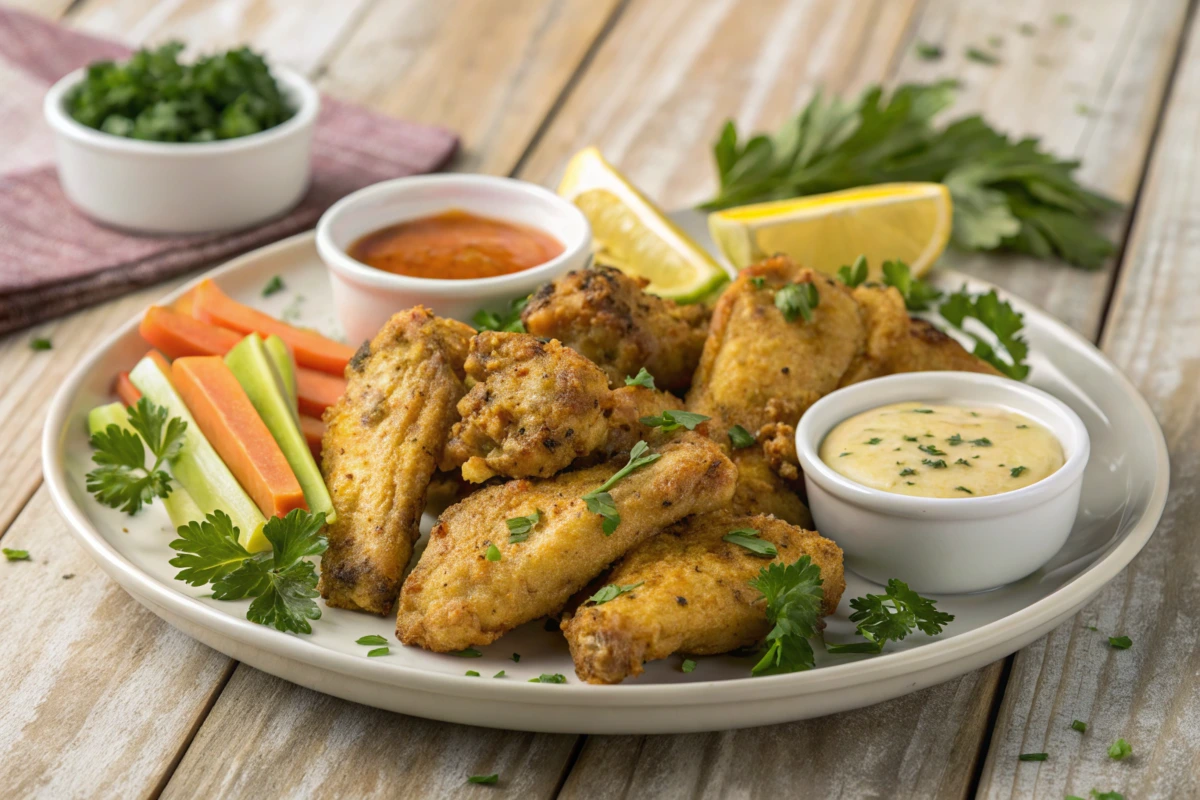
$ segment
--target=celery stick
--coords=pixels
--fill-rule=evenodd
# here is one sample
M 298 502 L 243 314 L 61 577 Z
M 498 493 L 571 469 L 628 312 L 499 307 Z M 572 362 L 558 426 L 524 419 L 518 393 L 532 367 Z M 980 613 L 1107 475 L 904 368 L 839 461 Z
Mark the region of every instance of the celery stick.
M 285 392 L 266 345 L 258 334 L 252 333 L 247 336 L 226 354 L 225 361 L 278 444 L 302 488 L 311 513 L 325 512 L 327 522 L 334 522 L 336 515 L 327 488 L 296 419 L 290 412 Z
M 132 431 L 128 423 L 128 415 L 123 403 L 115 402 L 90 409 L 87 419 L 89 437 L 107 429 L 108 425 L 115 424 L 124 429 Z
M 290 350 L 284 341 L 277 335 L 273 334 L 265 338 L 264 343 L 268 354 L 279 375 L 293 414 L 296 418 L 298 423 L 298 394 L 294 361 Z
M 153 403 L 166 408 L 169 416 L 182 418 L 187 424 L 183 446 L 171 465 L 171 471 L 201 511 L 207 514 L 219 509 L 227 513 L 240 532 L 239 540 L 251 553 L 269 549 L 271 545 L 262 534 L 265 518 L 203 434 L 181 398 L 157 363 L 148 357 L 142 359 L 130 373 L 130 379 L 143 395 Z

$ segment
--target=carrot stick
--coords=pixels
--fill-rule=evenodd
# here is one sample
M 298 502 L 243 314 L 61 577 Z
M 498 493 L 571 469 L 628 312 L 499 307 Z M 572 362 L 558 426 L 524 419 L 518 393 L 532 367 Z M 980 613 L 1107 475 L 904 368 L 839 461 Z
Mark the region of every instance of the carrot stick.
M 185 315 L 166 307 L 152 306 L 147 309 L 139 326 L 139 332 L 146 341 L 173 359 L 188 356 L 223 355 L 241 340 L 242 335 L 234 331 L 212 325 Z
M 325 430 L 325 425 L 322 420 L 315 417 L 302 414 L 300 417 L 300 426 L 310 449 L 317 460 L 319 465 L 321 456 L 322 442 Z
M 334 375 L 343 376 L 346 364 L 354 354 L 354 348 L 334 341 L 313 331 L 297 328 L 235 301 L 226 295 L 210 280 L 204 280 L 194 289 L 193 314 L 200 320 L 246 334 L 256 332 L 263 336 L 277 335 L 292 348 L 297 364 Z
M 296 369 L 296 380 L 300 414 L 306 414 L 319 419 L 326 408 L 335 404 L 345 392 L 346 384 L 344 378 L 301 367 Z
M 308 510 L 302 489 L 281 450 L 229 368 L 219 356 L 183 357 L 174 361 L 171 370 L 172 381 L 204 435 L 265 516 L 283 516 L 296 507 Z
M 128 371 L 119 373 L 115 382 L 115 391 L 123 406 L 132 406 L 136 405 L 141 396 L 140 392 L 130 381 Z
M 169 305 L 170 308 L 175 311 L 186 316 L 192 316 L 194 293 L 194 289 L 186 292 Z

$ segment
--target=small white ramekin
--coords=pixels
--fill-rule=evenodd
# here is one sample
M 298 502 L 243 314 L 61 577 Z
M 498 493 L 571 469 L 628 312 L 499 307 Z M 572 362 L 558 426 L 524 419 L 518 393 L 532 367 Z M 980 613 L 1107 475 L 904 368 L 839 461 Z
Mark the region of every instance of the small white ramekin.
M 809 408 L 797 426 L 796 443 L 812 514 L 818 530 L 843 548 L 847 568 L 882 585 L 892 577 L 907 582 L 912 589 L 930 594 L 975 592 L 998 587 L 1027 576 L 1047 562 L 1061 548 L 1074 525 L 1091 441 L 1081 418 L 1064 403 L 1042 391 L 1014 380 L 963 372 L 924 372 L 895 375 L 858 383 L 831 393 Z M 819 447 L 830 430 L 845 419 L 880 406 L 907 401 L 1002 408 L 1025 415 L 1049 429 L 1062 442 L 1065 465 L 1045 479 L 1015 491 L 983 497 L 923 498 L 886 492 L 861 485 L 837 473 L 819 458 Z
M 318 91 L 305 79 L 293 71 L 272 65 L 270 70 L 297 111 L 292 118 L 271 129 L 243 137 L 202 143 L 176 143 L 143 141 L 108 134 L 76 122 L 65 110 L 65 96 L 84 76 L 83 68 L 66 75 L 48 90 L 43 103 L 44 116 L 55 135 L 59 179 L 67 198 L 85 214 L 104 224 L 133 231 L 161 234 L 213 232 L 251 226 L 286 212 L 301 200 L 311 179 L 311 141 L 320 103 Z
M 578 207 L 536 184 L 508 178 L 460 174 L 447 174 L 398 178 L 366 187 L 338 201 L 319 220 L 316 236 L 317 250 L 330 271 L 335 306 L 349 342 L 356 344 L 372 337 L 395 312 L 420 304 L 442 316 L 468 321 L 479 309 L 504 310 L 512 300 L 529 294 L 542 284 L 570 270 L 586 267 L 591 259 L 591 228 Z M 357 239 L 387 226 L 454 209 L 538 228 L 556 237 L 566 249 L 559 256 L 536 267 L 508 275 L 468 280 L 443 280 L 405 276 L 374 269 L 350 257 L 346 252 Z

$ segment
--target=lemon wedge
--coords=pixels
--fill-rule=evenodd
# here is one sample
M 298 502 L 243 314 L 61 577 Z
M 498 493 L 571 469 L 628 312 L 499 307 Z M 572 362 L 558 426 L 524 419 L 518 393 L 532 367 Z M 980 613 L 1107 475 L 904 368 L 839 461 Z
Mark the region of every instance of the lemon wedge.
M 596 261 L 649 280 L 647 291 L 680 302 L 698 301 L 729 279 L 727 274 L 711 255 L 672 222 L 601 155 L 595 147 L 589 147 L 572 156 L 557 193 L 578 206 L 589 220 L 594 237 Z
M 737 207 L 709 214 L 710 235 L 730 262 L 739 269 L 774 254 L 784 253 L 800 264 L 832 276 L 840 266 L 852 264 L 860 254 L 866 256 L 872 279 L 878 279 L 883 261 L 900 260 L 908 264 L 914 277 L 924 275 L 945 249 L 951 232 L 952 202 L 946 186 L 935 183 L 898 183 L 877 185 L 793 199 Z

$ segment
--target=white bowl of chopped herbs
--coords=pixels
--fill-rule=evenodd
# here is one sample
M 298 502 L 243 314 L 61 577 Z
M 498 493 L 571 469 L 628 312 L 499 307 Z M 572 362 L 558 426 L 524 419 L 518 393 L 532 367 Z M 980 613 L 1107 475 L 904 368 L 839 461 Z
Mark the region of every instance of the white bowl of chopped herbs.
M 47 91 L 42 110 L 54 133 L 60 182 L 68 199 L 88 216 L 103 224 L 146 233 L 199 233 L 247 227 L 282 214 L 301 201 L 311 177 L 311 140 L 320 102 L 316 89 L 303 77 L 285 68 L 270 66 L 257 54 L 244 47 L 182 63 L 179 58 L 182 45 L 171 43 L 152 50 L 141 50 L 124 62 L 98 62 L 65 76 Z

